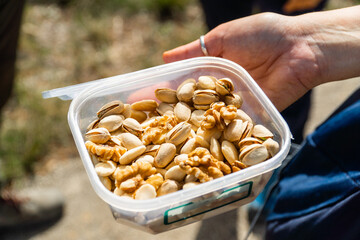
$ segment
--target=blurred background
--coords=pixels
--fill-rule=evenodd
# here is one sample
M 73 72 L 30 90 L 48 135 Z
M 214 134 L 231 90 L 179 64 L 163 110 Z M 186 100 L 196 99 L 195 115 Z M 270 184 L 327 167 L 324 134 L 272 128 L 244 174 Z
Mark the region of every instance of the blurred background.
M 200 222 L 159 235 L 153 236 L 119 224 L 114 221 L 109 208 L 94 192 L 90 185 L 73 141 L 67 122 L 67 113 L 70 102 L 57 99 L 42 99 L 41 95 L 42 91 L 126 73 L 162 64 L 162 52 L 194 40 L 207 31 L 206 25 L 200 3 L 195 0 L 30 0 L 26 4 L 23 18 L 19 44 L 16 81 L 12 97 L 5 107 L 2 116 L 0 131 L 0 183 L 11 184 L 16 189 L 32 186 L 45 187 L 49 186 L 58 188 L 65 195 L 65 210 L 63 218 L 52 226 L 41 231 L 9 233 L 4 239 L 167 239 L 195 239 L 200 227 Z M 310 120 L 307 125 L 307 134 L 322 122 L 359 84 L 359 79 L 351 79 L 340 83 L 330 83 L 315 89 Z M 239 239 L 246 234 L 249 224 L 246 219 L 246 212 L 239 208 L 237 235 Z M 330 0 L 326 9 L 345 7 L 360 3 L 355 0 Z M 253 234 L 250 239 L 258 239 L 260 235 Z

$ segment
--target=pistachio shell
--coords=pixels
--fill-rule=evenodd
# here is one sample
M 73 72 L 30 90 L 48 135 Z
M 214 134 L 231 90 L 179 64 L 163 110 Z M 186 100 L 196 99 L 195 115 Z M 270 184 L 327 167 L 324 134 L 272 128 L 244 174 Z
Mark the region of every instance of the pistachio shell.
M 131 109 L 130 115 L 131 116 L 127 118 L 132 118 L 136 120 L 140 123 L 141 123 L 147 119 L 147 114 L 145 112 Z
M 158 103 L 154 100 L 140 100 L 142 101 L 135 102 L 132 104 L 131 105 L 131 109 L 141 111 L 155 111 L 158 106 Z
M 215 139 L 219 139 L 221 136 L 223 132 L 216 128 L 209 129 L 205 129 L 199 128 L 197 131 L 197 135 L 203 137 L 204 140 L 208 142 L 210 142 L 211 137 L 214 137 Z
M 143 144 L 141 140 L 138 137 L 131 133 L 123 133 L 117 136 L 120 140 L 122 145 L 128 150 L 132 149 L 136 147 L 143 146 Z
M 129 104 L 124 104 L 124 109 L 122 113 L 122 115 L 126 118 L 132 117 L 131 116 L 131 105 Z
M 161 186 L 157 192 L 157 196 L 162 196 L 170 193 L 175 192 L 179 189 L 178 183 L 177 182 L 173 180 L 168 179 L 164 181 L 164 182 Z
M 96 119 L 90 123 L 87 128 L 86 131 L 89 131 L 96 128 L 100 120 L 101 119 Z
M 115 131 L 120 128 L 123 122 L 124 118 L 124 116 L 120 115 L 110 115 L 101 119 L 98 124 L 97 127 L 101 128 L 102 127 L 108 129 L 109 132 L 111 132 Z
M 154 159 L 154 166 L 158 168 L 163 168 L 170 163 L 173 159 L 176 153 L 176 147 L 174 144 L 170 143 L 165 143 L 161 144 L 159 149 L 158 150 Z
M 143 155 L 139 157 L 136 159 L 136 162 L 147 162 L 151 164 L 152 165 L 154 165 L 154 157 L 150 155 Z
M 123 130 L 125 130 L 125 131 L 133 134 L 137 136 L 139 136 L 142 132 L 143 131 L 140 123 L 136 120 L 132 118 L 128 118 L 124 120 L 122 126 Z
M 124 104 L 120 101 L 113 101 L 106 104 L 102 107 L 100 109 L 97 113 L 98 118 L 100 119 L 106 116 L 111 115 L 120 114 L 123 112 L 124 108 Z
M 160 103 L 157 109 L 155 110 L 161 115 L 163 115 L 168 112 L 174 112 L 174 107 L 171 105 L 167 103 L 162 103 L 164 102 Z
M 253 144 L 251 145 L 244 148 L 244 149 L 240 154 L 239 158 L 241 162 L 242 162 L 246 165 L 251 166 L 261 162 L 267 159 L 268 157 L 268 152 L 265 146 L 260 144 Z
M 113 174 L 114 173 L 117 166 L 117 164 L 115 162 L 111 161 L 107 161 L 105 162 L 101 162 L 96 164 L 95 166 L 95 170 L 98 176 L 107 177 Z
M 111 136 L 109 132 L 106 128 L 98 128 L 91 130 L 86 133 L 85 136 L 86 139 L 95 143 L 96 143 L 100 144 L 105 143 L 109 140 L 110 140 Z
M 263 144 L 267 149 L 271 157 L 275 156 L 277 152 L 278 152 L 280 148 L 278 143 L 274 140 L 270 138 L 267 139 L 267 140 L 263 142 Z
M 167 133 L 166 138 L 166 142 L 173 143 L 174 145 L 178 145 L 185 141 L 189 136 L 191 132 L 191 125 L 185 122 L 182 122 L 178 124 Z
M 203 110 L 194 110 L 191 115 L 190 120 L 191 123 L 197 127 L 200 127 L 201 123 L 205 117 L 204 118 L 205 111 Z
M 156 193 L 155 187 L 150 184 L 144 184 L 138 189 L 136 191 L 134 195 L 134 199 L 139 200 L 144 200 L 151 199 L 155 198 L 157 194 Z
M 224 159 L 221 149 L 221 146 L 218 140 L 213 137 L 212 137 L 210 141 L 210 150 L 211 154 L 218 160 L 221 161 L 225 160 Z
M 238 146 L 241 152 L 246 146 L 248 146 L 256 143 L 258 144 L 262 144 L 262 141 L 259 139 L 251 137 L 247 137 L 243 139 L 238 143 Z
M 226 105 L 233 105 L 237 108 L 241 108 L 243 101 L 242 97 L 240 95 L 236 94 L 229 94 L 231 95 L 227 95 L 224 97 L 224 101 Z
M 270 130 L 268 130 L 265 126 L 258 124 L 256 125 L 255 125 L 252 132 L 252 136 L 253 136 L 262 140 L 266 140 L 268 138 L 273 138 L 273 135 Z
M 175 165 L 169 169 L 168 170 L 165 175 L 165 179 L 169 179 L 174 180 L 178 182 L 179 182 L 183 181 L 186 175 L 186 172 L 182 169 L 181 169 L 179 165 Z
M 183 190 L 189 189 L 195 187 L 201 183 L 199 182 L 189 182 L 184 184 L 182 189 L 185 189 Z
M 176 118 L 178 122 L 187 121 L 189 120 L 191 115 L 191 111 L 190 106 L 183 102 L 179 102 L 175 105 L 174 109 L 174 113 Z
M 197 146 L 196 139 L 194 138 L 192 138 L 187 141 L 186 142 L 182 147 L 180 151 L 181 154 L 188 154 L 194 150 Z
M 227 161 L 231 164 L 232 164 L 236 161 L 239 160 L 238 156 L 239 156 L 238 152 L 235 146 L 231 142 L 224 140 L 221 145 L 221 149 L 224 156 Z
M 162 102 L 167 103 L 177 103 L 178 101 L 176 94 L 176 91 L 172 89 L 166 88 L 159 88 L 155 90 L 155 94 L 156 98 Z
M 198 89 L 206 89 L 215 90 L 215 84 L 217 80 L 215 77 L 211 76 L 200 76 L 198 79 L 198 83 L 197 85 Z
M 193 98 L 192 98 L 195 105 L 209 105 L 215 102 L 219 101 L 219 96 L 216 91 L 212 90 L 195 90 L 194 93 Z
M 179 101 L 188 102 L 190 102 L 194 93 L 194 91 L 196 87 L 195 81 L 193 78 L 192 80 L 188 80 L 179 86 L 177 90 L 177 97 Z
M 119 160 L 120 164 L 129 164 L 135 159 L 141 155 L 142 155 L 146 148 L 145 146 L 138 146 L 140 147 L 136 147 L 129 150 L 122 155 Z
M 224 139 L 228 140 L 228 141 L 232 142 L 240 140 L 244 130 L 243 127 L 243 121 L 238 119 L 234 119 L 226 128 L 224 132 Z
M 225 95 L 230 94 L 233 90 L 234 92 L 234 86 L 232 80 L 228 78 L 223 78 L 216 81 L 216 92 L 217 92 L 221 95 Z
M 248 114 L 246 114 L 243 110 L 239 109 L 238 108 L 237 113 L 236 119 L 240 119 L 244 121 L 244 122 L 247 121 L 253 123 L 252 119 L 250 118 Z
M 150 155 L 154 157 L 156 154 L 156 153 L 160 147 L 160 145 L 147 145 L 144 154 L 146 154 Z

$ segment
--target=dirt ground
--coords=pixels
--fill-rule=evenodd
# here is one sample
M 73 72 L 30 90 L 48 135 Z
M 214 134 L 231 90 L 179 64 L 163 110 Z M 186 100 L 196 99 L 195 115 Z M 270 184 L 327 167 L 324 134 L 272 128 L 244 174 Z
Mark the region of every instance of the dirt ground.
M 54 224 L 30 231 L 26 232 L 19 232 L 6 234 L 2 239 L 27 239 L 46 240 L 50 239 L 55 240 L 66 239 L 70 240 L 75 239 L 145 239 L 149 240 L 154 239 L 160 240 L 170 239 L 174 240 L 181 239 L 194 239 L 198 240 L 205 239 L 209 240 L 214 239 L 243 239 L 247 233 L 249 226 L 246 209 L 243 207 L 235 211 L 224 214 L 205 221 L 195 223 L 171 231 L 156 235 L 152 235 L 115 222 L 107 204 L 97 196 L 91 186 L 79 156 L 69 159 L 61 159 L 56 155 L 49 158 L 45 167 L 48 171 L 40 171 L 27 185 L 38 188 L 47 187 L 54 187 L 60 190 L 63 194 L 65 198 L 65 204 L 64 215 L 59 221 Z M 352 91 L 360 86 L 360 78 L 331 83 L 319 87 L 314 90 L 313 107 L 306 131 L 308 134 L 331 113 Z M 251 234 L 249 238 L 253 240 L 262 239 L 261 230 Z

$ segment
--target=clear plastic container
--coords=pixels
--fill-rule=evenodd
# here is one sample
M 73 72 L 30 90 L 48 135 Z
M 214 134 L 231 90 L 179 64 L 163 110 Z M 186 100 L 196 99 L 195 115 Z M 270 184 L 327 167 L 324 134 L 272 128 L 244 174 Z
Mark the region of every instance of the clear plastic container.
M 63 89 L 58 92 L 54 91 L 57 95 L 61 92 L 71 97 L 62 97 L 65 99 L 74 98 L 70 106 L 68 114 L 68 120 L 76 145 L 93 188 L 100 198 L 104 200 L 111 208 L 114 218 L 119 222 L 153 233 L 159 233 L 226 212 L 253 201 L 263 189 L 275 169 L 279 167 L 289 151 L 291 134 L 286 123 L 274 106 L 247 72 L 240 66 L 230 61 L 221 58 L 207 57 L 199 57 L 163 65 L 131 73 L 100 80 L 84 85 L 88 87 L 79 93 L 79 87 Z M 182 190 L 163 196 L 148 200 L 134 200 L 122 198 L 114 194 L 105 188 L 96 173 L 91 159 L 84 144 L 84 134 L 89 123 L 94 120 L 97 110 L 106 103 L 113 100 L 119 100 L 130 103 L 136 98 L 140 99 L 145 96 L 155 99 L 153 89 L 165 84 L 176 90 L 179 84 L 188 78 L 197 78 L 202 75 L 212 75 L 219 78 L 226 77 L 233 79 L 235 87 L 235 92 L 240 92 L 244 100 L 242 108 L 255 122 L 264 125 L 274 133 L 274 138 L 280 145 L 280 151 L 272 158 L 264 162 L 186 190 Z M 51 97 L 53 92 L 44 93 L 45 97 Z

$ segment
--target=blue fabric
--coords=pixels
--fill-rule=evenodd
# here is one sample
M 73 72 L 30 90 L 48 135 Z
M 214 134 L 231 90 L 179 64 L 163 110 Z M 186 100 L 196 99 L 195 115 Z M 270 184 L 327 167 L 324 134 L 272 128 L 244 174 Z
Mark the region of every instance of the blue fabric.
M 270 199 L 274 204 L 271 212 L 267 218 L 268 223 L 266 235 L 266 239 L 347 239 L 360 239 L 360 143 L 359 139 L 360 135 L 360 100 L 357 100 L 350 106 L 333 116 L 324 123 L 312 134 L 308 136 L 300 151 L 295 156 L 291 162 L 282 170 L 279 176 L 279 182 Z

